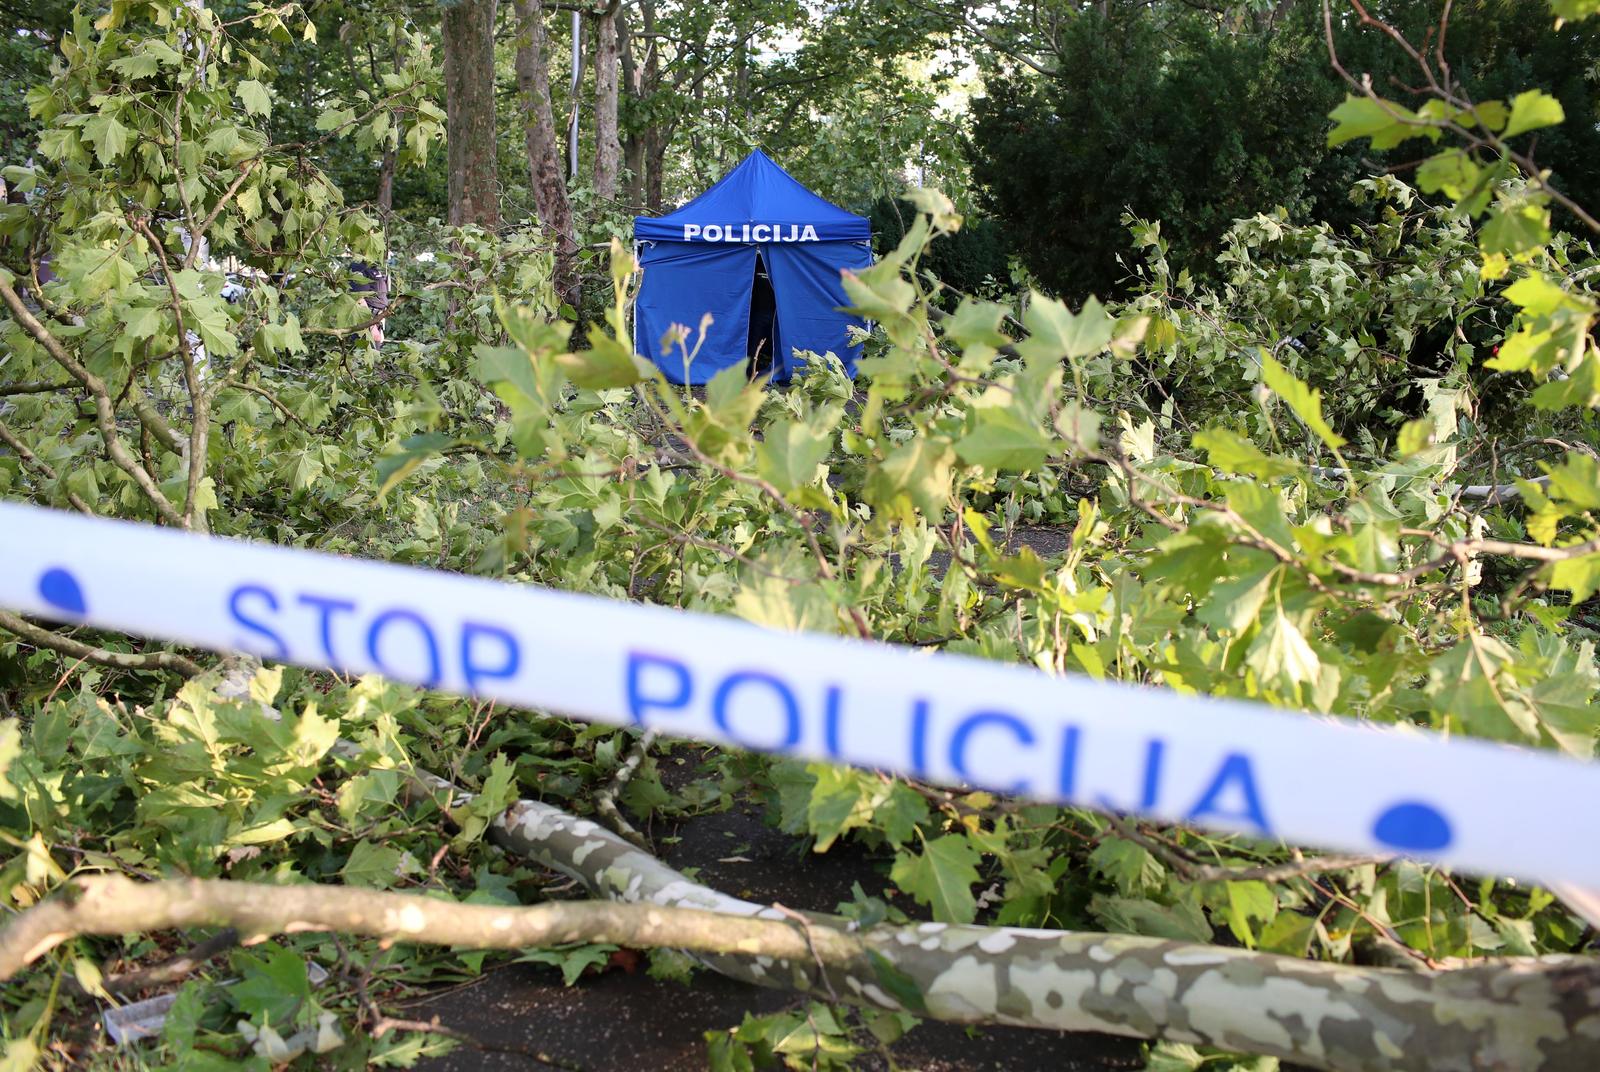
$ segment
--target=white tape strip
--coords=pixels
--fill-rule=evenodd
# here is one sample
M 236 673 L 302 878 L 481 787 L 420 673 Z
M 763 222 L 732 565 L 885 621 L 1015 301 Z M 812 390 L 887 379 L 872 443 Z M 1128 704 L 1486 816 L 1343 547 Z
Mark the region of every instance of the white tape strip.
M 614 724 L 652 726 L 668 734 L 769 752 L 834 760 L 942 782 L 1358 852 L 1407 855 L 1469 870 L 1600 889 L 1600 853 L 1592 851 L 1600 808 L 1600 766 L 1533 751 L 1111 683 L 1046 675 L 1028 668 L 823 636 L 782 634 L 734 620 L 319 553 L 186 534 L 0 502 L 0 604 L 22 612 L 313 667 L 384 674 L 396 680 Z

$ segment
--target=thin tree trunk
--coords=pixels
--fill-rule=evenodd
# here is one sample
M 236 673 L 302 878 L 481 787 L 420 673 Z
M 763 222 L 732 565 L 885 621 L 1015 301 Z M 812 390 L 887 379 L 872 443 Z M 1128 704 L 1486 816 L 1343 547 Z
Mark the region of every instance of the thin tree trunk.
M 619 15 L 620 0 L 612 0 L 598 19 L 594 50 L 595 84 L 595 135 L 594 180 L 597 196 L 605 200 L 614 200 L 617 194 L 620 159 L 620 144 L 618 134 L 619 83 L 619 38 L 617 22 Z
M 556 245 L 555 285 L 560 298 L 578 308 L 578 289 L 576 269 L 577 243 L 553 116 L 546 51 L 547 39 L 541 0 L 516 0 L 515 5 L 520 33 L 514 62 L 524 120 L 525 142 L 531 184 L 540 223 Z
M 460 0 L 455 5 L 444 8 L 441 20 L 447 112 L 448 221 L 454 226 L 474 224 L 493 229 L 499 225 L 496 167 L 494 77 L 494 29 L 497 0 Z
M 633 214 L 642 211 L 644 204 L 645 143 L 640 131 L 631 127 L 622 140 L 623 166 L 626 173 L 626 198 L 628 210 Z M 617 20 L 619 63 L 621 74 L 622 91 L 630 102 L 637 103 L 644 98 L 643 67 L 633 52 L 633 41 L 625 8 L 619 8 Z M 653 42 L 646 41 L 646 48 L 653 48 Z
M 394 184 L 397 162 L 397 151 L 389 150 L 384 153 L 381 164 L 376 197 L 376 207 L 381 216 L 387 216 L 392 212 Z
M 641 137 L 642 186 L 644 207 L 649 213 L 659 213 L 662 207 L 664 158 L 668 141 L 658 121 L 652 121 Z M 643 87 L 648 93 L 655 93 L 661 86 L 660 48 L 653 36 L 656 30 L 656 0 L 641 0 L 642 27 L 650 42 L 644 66 Z
M 644 146 L 645 164 L 645 202 L 647 211 L 653 214 L 659 214 L 663 206 L 663 176 L 665 165 L 665 157 L 669 142 L 658 127 L 652 127 L 647 133 Z

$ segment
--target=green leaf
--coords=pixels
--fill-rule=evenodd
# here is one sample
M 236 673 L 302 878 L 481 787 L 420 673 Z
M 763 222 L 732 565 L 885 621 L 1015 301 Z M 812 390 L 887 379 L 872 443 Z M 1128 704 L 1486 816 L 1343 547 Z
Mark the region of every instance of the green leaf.
M 1256 621 L 1267 599 L 1271 594 L 1281 566 L 1262 555 L 1263 565 L 1259 570 L 1215 584 L 1205 598 L 1196 608 L 1195 613 L 1198 620 L 1214 629 L 1238 636 Z
M 1570 590 L 1573 605 L 1580 603 L 1600 589 L 1600 551 L 1567 559 L 1555 562 L 1551 568 L 1550 583 L 1552 587 Z
M 1282 688 L 1292 694 L 1298 686 L 1313 683 L 1321 672 L 1321 660 L 1304 635 L 1281 609 L 1274 608 L 1248 652 L 1246 661 L 1265 684 Z
M 1232 932 L 1247 948 L 1255 949 L 1257 943 L 1255 929 L 1251 926 L 1251 922 L 1268 923 L 1276 916 L 1278 908 L 1277 899 L 1271 887 L 1264 882 L 1252 881 L 1226 882 L 1227 921 Z
M 630 386 L 646 378 L 649 374 L 633 351 L 606 333 L 600 325 L 593 325 L 589 333 L 591 348 L 586 351 L 559 354 L 555 359 L 574 385 L 584 389 L 597 390 Z
M 897 851 L 890 878 L 900 888 L 931 909 L 936 919 L 942 922 L 971 923 L 976 916 L 976 904 L 971 888 L 980 878 L 976 867 L 982 857 L 963 834 L 950 834 L 926 841 L 920 854 L 904 849 Z
M 1096 871 L 1112 881 L 1125 896 L 1158 890 L 1166 879 L 1166 869 L 1153 855 L 1141 846 L 1124 838 L 1107 835 L 1103 837 L 1089 857 L 1089 862 Z
M 585 972 L 592 968 L 603 969 L 609 964 L 611 955 L 620 947 L 608 944 L 586 944 L 582 945 L 529 951 L 518 956 L 514 962 L 547 964 L 561 969 L 564 986 L 572 987 Z
M 1476 187 L 1482 169 L 1462 150 L 1449 150 L 1429 158 L 1420 165 L 1417 172 L 1417 186 L 1426 193 L 1442 192 L 1453 200 L 1459 200 Z
M 1480 246 L 1487 252 L 1499 252 L 1513 255 L 1527 252 L 1543 246 L 1550 240 L 1548 209 L 1527 200 L 1503 204 L 1495 207 L 1479 233 Z
M 1391 149 L 1409 138 L 1421 136 L 1437 138 L 1437 131 L 1421 122 L 1416 113 L 1396 103 L 1362 96 L 1347 95 L 1346 100 L 1329 114 L 1337 122 L 1326 138 L 1330 148 L 1358 138 L 1370 138 L 1373 150 Z
M 1531 89 L 1518 94 L 1513 100 L 1509 121 L 1500 135 L 1506 139 L 1531 130 L 1558 124 L 1565 120 L 1564 111 L 1560 101 L 1539 89 Z
M 908 519 L 911 510 L 920 510 L 925 517 L 936 523 L 943 519 L 949 499 L 953 477 L 954 451 L 945 443 L 932 440 L 926 436 L 919 436 L 893 449 L 884 460 L 870 470 L 864 495 L 871 504 L 896 516 Z
M 1435 428 L 1432 418 L 1419 418 L 1405 423 L 1399 431 L 1396 442 L 1396 453 L 1401 458 L 1407 458 L 1416 454 L 1431 444 Z
M 1297 475 L 1304 472 L 1303 466 L 1296 460 L 1265 453 L 1252 442 L 1225 428 L 1211 428 L 1196 434 L 1192 441 L 1193 445 L 1206 451 L 1212 465 L 1228 473 L 1251 475 L 1266 480 L 1289 475 Z
M 816 839 L 815 852 L 826 852 L 840 835 L 851 829 L 863 827 L 871 821 L 881 781 L 867 773 L 853 768 L 828 764 L 817 763 L 807 766 L 817 779 L 807 807 L 808 828 Z
M 962 349 L 964 365 L 981 369 L 987 368 L 997 349 L 1011 341 L 999 330 L 1005 313 L 1004 308 L 994 303 L 964 297 L 954 313 L 941 323 L 944 339 Z
M 130 131 L 112 116 L 102 112 L 91 117 L 83 126 L 84 137 L 94 145 L 96 157 L 101 165 L 110 165 L 123 153 L 129 143 Z
M 403 874 L 417 870 L 414 859 L 398 848 L 364 839 L 357 843 L 345 865 L 341 868 L 340 873 L 347 884 L 385 889 L 392 887 L 399 881 Z
M 1508 741 L 1536 742 L 1539 738 L 1539 717 L 1518 692 L 1514 678 L 1507 672 L 1508 664 L 1514 662 L 1511 650 L 1497 639 L 1474 632 L 1433 659 L 1428 671 L 1430 704 L 1435 711 L 1473 735 Z
M 1263 382 L 1278 394 L 1313 432 L 1335 451 L 1346 444 L 1346 440 L 1333 431 L 1323 418 L 1320 390 L 1311 388 L 1295 377 L 1269 354 L 1263 350 L 1261 354 Z
M 1115 327 L 1115 321 L 1096 298 L 1091 296 L 1076 315 L 1061 301 L 1033 293 L 1023 322 L 1030 333 L 1029 337 L 1016 345 L 1017 352 L 1030 364 L 1042 362 L 1055 363 L 1065 358 L 1070 360 L 1099 353 L 1110 344 Z
M 874 950 L 869 950 L 868 955 L 873 965 L 878 984 L 905 1009 L 913 1014 L 921 1015 L 927 1012 L 925 997 L 913 978 L 897 967 L 882 954 Z
M 1576 21 L 1588 18 L 1600 10 L 1600 0 L 1550 0 L 1550 6 L 1554 14 L 1560 19 L 1571 21 Z
M 462 442 L 458 438 L 442 432 L 430 432 L 409 437 L 401 442 L 401 452 L 380 457 L 376 466 L 376 475 L 379 483 L 377 494 L 380 499 L 418 469 L 428 460 Z
M 843 271 L 841 277 L 843 287 L 850 300 L 852 310 L 870 319 L 891 322 L 904 316 L 916 298 L 915 289 L 902 277 L 899 265 L 890 259 L 859 272 Z
M 1191 899 L 1184 899 L 1173 905 L 1165 905 L 1153 901 L 1132 898 L 1095 896 L 1091 902 L 1091 909 L 1110 930 L 1122 933 L 1132 933 L 1180 941 L 1210 943 L 1213 938 L 1212 929 L 1200 907 Z
M 832 447 L 832 435 L 819 435 L 810 425 L 794 421 L 780 421 L 768 427 L 761 442 L 756 445 L 756 467 L 761 476 L 785 494 L 816 479 L 819 467 Z
M 312 999 L 306 962 L 291 950 L 271 944 L 266 955 L 236 952 L 232 958 L 234 968 L 242 974 L 240 981 L 227 988 L 227 998 L 239 1012 L 258 1024 L 270 1024 L 276 1027 L 286 1027 L 291 1024 L 295 1015 Z
M 1048 457 L 1051 443 L 1042 428 L 1012 407 L 974 407 L 969 413 L 969 430 L 955 443 L 956 452 L 963 462 L 995 472 L 1002 470 L 1026 471 L 1039 469 Z

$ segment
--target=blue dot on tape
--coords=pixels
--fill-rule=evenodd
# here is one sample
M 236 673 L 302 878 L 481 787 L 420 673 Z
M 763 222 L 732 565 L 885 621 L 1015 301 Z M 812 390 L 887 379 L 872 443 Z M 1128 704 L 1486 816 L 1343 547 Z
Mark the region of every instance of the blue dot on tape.
M 1449 821 L 1437 808 L 1422 802 L 1408 801 L 1390 806 L 1378 816 L 1373 828 L 1373 835 L 1379 841 L 1395 849 L 1403 851 L 1435 851 L 1446 847 L 1453 841 L 1453 832 Z
M 41 575 L 38 582 L 38 591 L 41 597 L 55 609 L 74 616 L 83 616 L 87 610 L 86 598 L 77 580 L 66 568 L 52 567 Z

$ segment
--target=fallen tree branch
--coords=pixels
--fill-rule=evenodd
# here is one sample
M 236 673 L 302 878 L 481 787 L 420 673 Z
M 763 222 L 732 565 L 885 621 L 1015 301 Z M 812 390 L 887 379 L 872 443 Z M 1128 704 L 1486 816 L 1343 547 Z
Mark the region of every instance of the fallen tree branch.
M 722 974 L 757 984 L 944 1020 L 1160 1038 L 1270 1055 L 1337 1072 L 1417 1069 L 1590 1071 L 1600 1047 L 1600 959 L 1570 955 L 1488 961 L 1455 970 L 1414 972 L 1326 963 L 1240 949 L 1135 936 L 932 923 L 861 928 L 849 919 L 751 903 L 702 886 L 594 823 L 541 803 L 523 800 L 496 819 L 491 836 L 501 847 L 570 876 L 603 900 L 518 907 L 461 904 L 439 898 L 364 889 L 189 879 L 142 883 L 118 876 L 80 876 L 48 899 L 16 916 L 0 934 L 0 981 L 77 934 L 121 934 L 160 927 L 235 925 L 247 938 L 280 932 L 338 930 L 402 942 L 503 949 L 581 941 L 689 949 Z M 412 770 L 417 787 L 470 799 L 438 777 Z M 217 690 L 237 696 L 248 686 L 249 668 L 237 667 Z M 362 749 L 342 740 L 335 751 L 360 759 Z
M 191 677 L 202 673 L 202 667 L 186 657 L 176 653 L 164 651 L 141 653 L 115 652 L 95 647 L 33 624 L 10 612 L 0 611 L 0 627 L 15 634 L 30 643 L 99 665 L 130 670 L 161 670 L 174 671 Z
M 1133 936 L 928 923 L 857 931 L 847 919 L 807 914 L 817 956 L 778 955 L 764 948 L 756 957 L 704 957 L 717 972 L 760 985 L 779 987 L 947 1020 L 1167 1039 L 1277 1056 L 1323 1070 L 1503 1069 L 1592 1070 L 1600 1040 L 1600 959 L 1572 956 L 1486 961 L 1454 971 L 1409 971 L 1330 964 L 1239 949 Z M 541 803 L 522 801 L 498 819 L 491 835 L 501 846 L 577 879 L 598 896 L 672 907 L 697 907 L 735 918 L 785 919 L 785 910 L 744 901 L 700 885 L 601 827 Z M 856 935 L 867 950 L 865 971 L 835 962 L 828 953 L 839 933 Z
M 596 811 L 608 820 L 613 830 L 633 844 L 647 851 L 651 848 L 643 835 L 623 816 L 617 804 L 618 797 L 642 764 L 650 748 L 659 735 L 657 729 L 652 728 L 644 731 L 633 743 L 610 783 L 595 796 Z
M 767 950 L 780 957 L 810 958 L 811 947 L 804 932 L 787 922 L 751 917 L 729 919 L 701 909 L 598 901 L 553 902 L 531 906 L 475 905 L 404 893 L 330 885 L 253 883 L 211 879 L 176 879 L 142 883 L 119 875 L 85 875 L 70 880 L 55 895 L 17 915 L 0 934 L 0 981 L 7 980 L 63 942 L 83 935 L 118 935 L 188 927 L 232 927 L 246 938 L 298 932 L 340 932 L 403 942 L 480 949 L 522 950 L 578 942 L 601 942 L 637 948 L 679 948 L 702 953 Z M 817 931 L 813 937 L 817 954 L 830 964 L 851 963 L 863 957 L 860 941 L 842 933 Z

